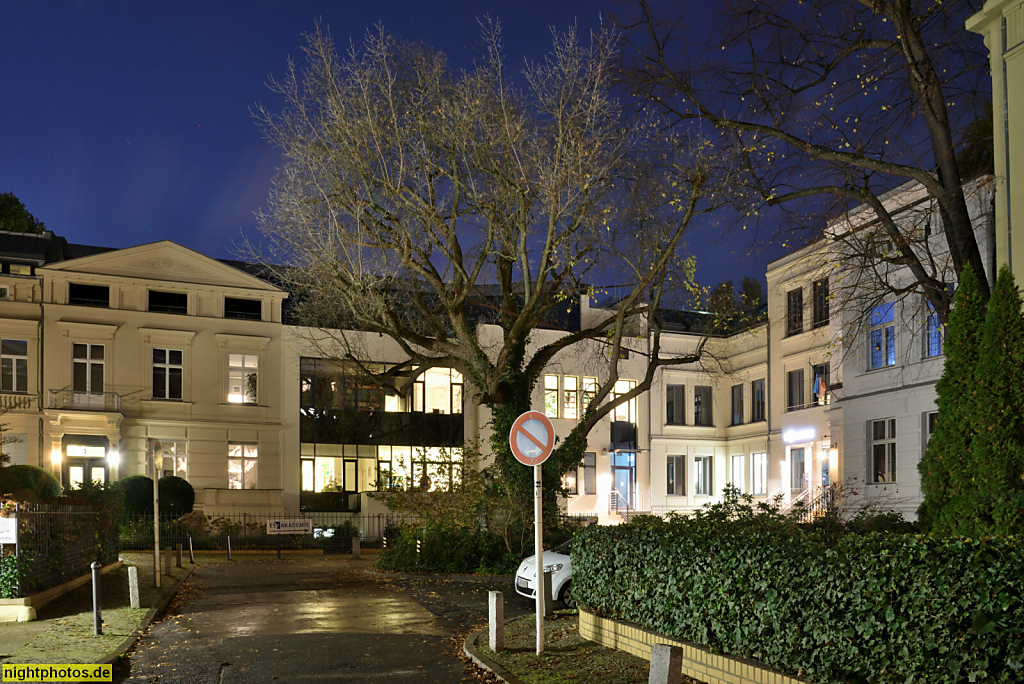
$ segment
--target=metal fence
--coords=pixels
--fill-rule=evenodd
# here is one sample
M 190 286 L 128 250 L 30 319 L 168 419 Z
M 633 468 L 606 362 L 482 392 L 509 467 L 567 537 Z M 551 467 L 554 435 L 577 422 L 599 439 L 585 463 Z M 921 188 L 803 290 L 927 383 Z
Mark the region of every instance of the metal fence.
M 242 513 L 228 515 L 208 516 L 196 511 L 182 517 L 160 515 L 160 548 L 182 546 L 184 552 L 216 551 L 238 553 L 296 552 L 315 553 L 352 553 L 352 537 L 359 537 L 361 549 L 380 549 L 388 535 L 394 538 L 405 517 L 397 515 L 364 515 L 343 512 L 327 513 L 305 513 L 300 516 Z M 154 516 L 150 514 L 133 515 L 121 514 L 119 521 L 120 542 L 123 550 L 154 550 Z M 312 533 L 290 534 L 269 534 L 268 523 L 281 519 L 304 519 L 310 521 Z
M 17 520 L 17 543 L 14 547 L 18 568 L 18 586 L 9 592 L 21 596 L 43 590 L 88 573 L 90 564 L 95 561 L 107 564 L 118 559 L 118 531 L 113 511 L 82 506 L 42 504 L 19 504 L 13 514 Z

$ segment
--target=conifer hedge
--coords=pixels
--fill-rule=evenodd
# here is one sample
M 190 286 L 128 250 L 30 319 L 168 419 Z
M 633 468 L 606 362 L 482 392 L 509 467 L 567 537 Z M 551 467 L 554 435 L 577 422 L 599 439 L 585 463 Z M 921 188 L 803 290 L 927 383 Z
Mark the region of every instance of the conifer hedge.
M 582 606 L 602 616 L 626 620 L 663 634 L 702 644 L 716 652 L 757 659 L 773 668 L 805 675 L 809 682 L 941 682 L 1024 682 L 1024 541 L 1020 537 L 981 541 L 903 534 L 860 534 L 748 527 L 735 531 L 713 533 L 667 524 L 634 524 L 592 528 L 579 533 L 573 546 L 574 595 Z

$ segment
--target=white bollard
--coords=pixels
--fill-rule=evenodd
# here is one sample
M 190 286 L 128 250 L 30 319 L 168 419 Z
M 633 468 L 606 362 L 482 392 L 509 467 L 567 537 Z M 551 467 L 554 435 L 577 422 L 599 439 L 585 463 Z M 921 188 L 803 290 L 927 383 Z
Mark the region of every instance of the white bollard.
M 648 684 L 681 684 L 682 651 L 679 647 L 661 643 L 652 645 Z
M 492 652 L 501 652 L 504 648 L 504 640 L 503 595 L 501 591 L 489 591 L 489 646 Z
M 544 603 L 544 616 L 549 617 L 553 615 L 553 600 L 552 593 L 553 589 L 552 584 L 552 571 L 546 571 L 543 573 L 544 579 L 543 595 Z
M 138 579 L 138 568 L 134 566 L 128 566 L 128 575 L 130 599 L 131 608 L 136 609 L 140 608 L 140 599 Z

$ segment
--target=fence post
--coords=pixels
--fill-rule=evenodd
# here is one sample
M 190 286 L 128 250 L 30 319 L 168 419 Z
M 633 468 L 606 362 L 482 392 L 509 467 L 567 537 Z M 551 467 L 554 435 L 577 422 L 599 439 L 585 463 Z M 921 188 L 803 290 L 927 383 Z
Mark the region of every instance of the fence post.
M 100 586 L 101 580 L 101 570 L 102 566 L 97 560 L 91 564 L 92 582 L 93 615 L 94 631 L 94 636 L 102 635 L 101 600 Z
M 176 544 L 176 568 L 182 568 L 182 562 L 183 548 L 181 543 Z
M 351 538 L 351 548 L 353 557 L 356 558 L 360 557 L 360 538 L 357 534 Z
M 228 561 L 232 560 L 232 556 L 231 541 L 229 533 L 227 536 L 227 549 Z
M 164 574 L 171 575 L 172 573 L 171 565 L 172 561 L 172 547 L 168 545 L 166 548 L 166 555 L 164 559 Z
M 20 539 L 20 503 L 15 503 L 15 528 L 17 533 L 15 543 L 15 556 L 16 582 L 17 596 L 21 598 L 22 594 L 21 579 L 22 575 L 21 568 Z
M 189 544 L 190 564 L 195 564 L 194 558 L 194 554 L 192 537 L 190 534 L 188 538 Z
M 276 542 L 277 558 L 281 560 L 282 554 L 282 545 L 281 536 L 283 536 L 279 534 L 274 536 L 276 537 Z

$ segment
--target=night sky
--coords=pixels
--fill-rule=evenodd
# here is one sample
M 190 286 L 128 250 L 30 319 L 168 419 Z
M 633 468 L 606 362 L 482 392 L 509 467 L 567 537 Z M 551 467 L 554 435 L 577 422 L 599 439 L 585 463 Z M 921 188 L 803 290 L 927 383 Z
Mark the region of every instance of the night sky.
M 13 192 L 46 227 L 72 242 L 121 247 L 169 239 L 214 257 L 230 257 L 243 232 L 255 235 L 254 211 L 263 205 L 278 158 L 253 121 L 249 109 L 259 101 L 278 111 L 279 101 L 265 86 L 269 74 L 283 75 L 288 55 L 299 58 L 304 35 L 322 20 L 342 48 L 379 22 L 401 38 L 420 39 L 447 53 L 454 62 L 468 66 L 480 31 L 476 19 L 488 14 L 501 20 L 510 65 L 541 57 L 550 46 L 550 26 L 563 31 L 575 22 L 581 33 L 590 32 L 623 6 L 613 0 L 337 1 L 272 2 L 267 0 L 166 3 L 83 0 L 76 2 L 3 1 L 0 5 L 0 131 L 0 192 Z M 713 230 L 691 245 L 711 276 L 734 257 L 743 244 L 709 246 Z M 730 275 L 763 274 L 764 255 L 747 260 Z

